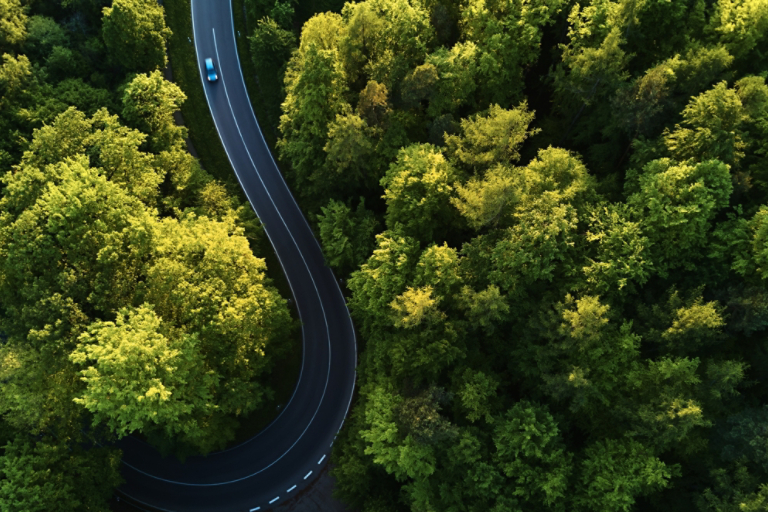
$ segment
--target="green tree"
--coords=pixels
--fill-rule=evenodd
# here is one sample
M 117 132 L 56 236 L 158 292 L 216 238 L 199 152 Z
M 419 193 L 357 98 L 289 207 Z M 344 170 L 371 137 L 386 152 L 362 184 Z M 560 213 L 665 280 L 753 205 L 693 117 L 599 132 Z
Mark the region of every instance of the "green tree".
M 530 208 L 514 214 L 514 225 L 500 234 L 500 239 L 492 249 L 491 258 L 492 269 L 488 275 L 493 284 L 497 284 L 505 293 L 525 294 L 525 288 L 538 281 L 553 282 L 560 268 L 567 269 L 571 267 L 574 256 L 573 249 L 578 219 L 576 210 L 569 204 L 560 205 L 550 200 L 543 199 L 533 202 Z
M 79 69 L 82 64 L 82 59 L 79 55 L 69 48 L 62 46 L 54 46 L 52 50 L 45 60 L 45 68 L 48 75 L 57 80 L 76 77 L 80 74 Z
M 263 19 L 266 17 L 277 21 L 278 25 L 287 29 L 291 27 L 294 11 L 293 4 L 297 3 L 293 1 L 267 0 L 246 0 L 244 3 L 244 8 L 248 15 L 249 19 Z
M 276 22 L 271 18 L 267 17 L 259 20 L 253 33 L 249 38 L 250 44 L 251 54 L 254 60 L 254 64 L 258 69 L 265 70 L 276 70 L 282 67 L 290 58 L 293 51 L 297 45 L 296 38 L 292 32 L 284 29 Z
M 65 29 L 52 18 L 38 15 L 29 16 L 27 27 L 28 34 L 24 42 L 24 49 L 26 54 L 32 57 L 42 58 L 46 56 L 50 53 L 54 46 L 68 46 L 69 38 Z
M 498 379 L 481 371 L 475 372 L 467 367 L 461 377 L 461 383 L 457 396 L 461 402 L 461 407 L 466 413 L 467 420 L 473 423 L 481 419 L 489 423 L 495 422 L 491 413 L 496 406 L 495 401 L 497 397 L 497 390 L 499 383 Z
M 400 480 L 404 480 L 406 476 L 412 477 L 425 476 L 434 472 L 434 457 L 429 446 L 417 445 L 413 439 L 401 448 L 396 445 L 398 430 L 396 420 L 398 408 L 402 402 L 402 397 L 392 395 L 381 389 L 377 389 L 370 393 L 368 398 L 371 403 L 366 419 L 370 426 L 369 430 L 360 432 L 363 439 L 369 442 L 369 448 L 365 449 L 368 454 L 374 455 L 374 461 L 383 465 L 388 472 L 393 473 Z
M 119 311 L 115 322 L 95 322 L 78 339 L 78 346 L 69 356 L 73 362 L 84 368 L 79 373 L 87 387 L 75 401 L 93 413 L 93 425 L 105 424 L 119 438 L 137 431 L 148 431 L 153 426 L 160 427 L 169 437 L 203 427 L 189 420 L 192 413 L 202 409 L 206 413 L 215 408 L 211 400 L 217 381 L 213 372 L 206 372 L 198 341 L 192 336 L 181 333 L 173 333 L 149 307 L 145 305 L 135 309 L 123 309 Z
M 354 211 L 348 206 L 338 201 L 332 200 L 326 206 L 321 208 L 321 213 L 318 218 L 320 237 L 327 262 L 342 275 L 346 275 L 360 266 L 371 253 L 375 243 L 374 232 L 377 222 L 372 212 L 365 209 L 363 198 Z
M 307 21 L 302 28 L 301 37 L 299 45 L 299 55 L 303 57 L 312 45 L 316 46 L 318 50 L 329 50 L 338 49 L 340 40 L 346 32 L 346 27 L 342 18 L 339 14 L 333 12 L 317 13 Z
M 106 108 L 111 111 L 117 111 L 112 93 L 108 89 L 93 87 L 80 78 L 64 79 L 56 85 L 54 92 L 56 98 L 64 104 L 73 106 L 82 112 L 89 116 L 93 116 L 96 112 L 102 108 Z
M 511 494 L 519 498 L 523 503 L 542 504 L 549 509 L 560 509 L 567 498 L 570 474 L 573 470 L 571 454 L 566 451 L 557 423 L 545 407 L 522 400 L 508 410 L 495 426 L 494 431 L 495 458 L 503 474 L 510 480 L 513 487 Z
M 476 92 L 478 85 L 478 63 L 480 51 L 475 43 L 468 41 L 459 43 L 449 49 L 441 47 L 427 57 L 426 63 L 432 65 L 437 71 L 438 79 L 434 87 L 434 92 L 430 98 L 427 114 L 432 118 L 447 113 L 454 113 L 464 105 L 474 106 L 476 101 Z
M 171 166 L 156 165 L 154 157 L 140 150 L 146 139 L 146 135 L 121 125 L 117 116 L 110 115 L 105 109 L 98 110 L 90 119 L 73 107 L 58 115 L 53 123 L 33 132 L 33 139 L 21 162 L 20 171 L 7 186 L 8 205 L 17 213 L 29 205 L 51 179 L 60 180 L 60 173 L 50 169 L 43 173 L 47 166 L 56 165 L 67 159 L 87 158 L 89 166 L 95 167 L 99 173 L 111 181 L 123 185 L 129 193 L 148 203 L 153 203 L 158 196 L 160 184 L 168 171 L 173 175 L 181 171 Z
M 434 30 L 429 22 L 429 14 L 422 3 L 408 0 L 369 0 L 359 3 L 346 5 L 342 11 L 346 29 L 339 41 L 339 46 L 346 73 L 351 83 L 373 80 L 384 85 L 391 91 L 396 91 L 408 72 L 423 62 L 434 37 Z
M 107 179 L 122 185 L 133 195 L 149 204 L 156 200 L 159 193 L 159 187 L 163 180 L 166 172 L 174 172 L 174 168 L 165 168 L 156 164 L 152 155 L 139 151 L 147 138 L 144 133 L 122 126 L 116 116 L 111 116 L 103 108 L 92 117 L 92 134 L 84 142 L 90 153 L 92 165 L 96 166 Z
M 748 276 L 754 273 L 764 280 L 768 275 L 768 250 L 766 250 L 768 239 L 768 207 L 762 206 L 749 221 L 746 225 L 742 225 L 737 235 L 740 240 L 746 246 L 746 250 L 740 251 L 734 251 L 733 260 L 734 260 L 733 267 L 740 275 Z
M 154 306 L 156 313 L 166 322 L 198 338 L 200 352 L 205 354 L 206 366 L 223 385 L 217 386 L 214 398 L 216 415 L 241 415 L 257 409 L 270 392 L 258 377 L 270 370 L 273 357 L 281 351 L 280 341 L 293 326 L 285 301 L 266 281 L 264 260 L 254 257 L 240 227 L 235 227 L 232 218 L 220 222 L 190 215 L 181 220 L 165 219 L 154 226 L 154 258 L 146 271 L 146 283 L 138 295 Z M 233 425 L 220 425 L 203 430 L 200 437 L 190 441 L 206 450 L 223 444 L 232 434 Z
M 102 34 L 111 58 L 120 65 L 131 71 L 150 72 L 164 67 L 168 64 L 165 52 L 165 45 L 171 35 L 171 30 L 166 27 L 163 7 L 151 0 L 114 0 L 111 6 L 103 8 L 103 23 Z
M 737 163 L 744 155 L 745 144 L 739 128 L 745 118 L 742 104 L 735 90 L 727 88 L 726 82 L 721 82 L 710 90 L 692 99 L 683 112 L 683 127 L 678 125 L 673 132 L 665 134 L 665 143 L 673 158 L 681 161 L 691 158 L 700 161 L 715 159 L 731 165 Z
M 632 137 L 651 134 L 657 127 L 658 120 L 666 105 L 676 77 L 673 66 L 668 60 L 650 69 L 649 68 L 643 76 L 635 79 L 629 84 L 618 88 L 611 104 L 618 112 L 614 113 L 613 118 L 619 125 L 605 128 L 603 132 L 619 129 Z
M 647 164 L 636 182 L 639 190 L 628 197 L 627 202 L 651 242 L 651 260 L 659 273 L 663 274 L 672 268 L 683 267 L 691 268 L 692 251 L 702 247 L 706 242 L 712 219 L 723 208 L 727 205 L 733 188 L 727 166 L 716 159 L 697 164 L 680 164 L 668 159 L 660 159 Z
M 487 171 L 482 179 L 473 176 L 466 184 L 456 184 L 456 197 L 451 197 L 451 202 L 468 222 L 471 227 L 477 230 L 489 225 L 496 227 L 500 221 L 506 220 L 518 202 L 520 193 L 520 184 L 514 169 L 499 164 Z
M 709 28 L 735 57 L 743 57 L 747 55 L 762 42 L 766 40 L 765 34 L 768 33 L 768 5 L 758 0 L 719 0 L 714 7 L 714 11 L 710 19 Z
M 624 2 L 596 2 L 583 8 L 578 4 L 573 7 L 569 15 L 568 43 L 560 46 L 563 51 L 562 63 L 558 64 L 553 75 L 555 92 L 554 93 L 556 108 L 571 119 L 569 130 L 587 107 L 593 105 L 612 93 L 629 77 L 626 68 L 629 58 L 621 47 L 624 42 L 624 27 L 629 20 L 623 15 L 622 5 L 635 5 L 632 0 Z
M 14 94 L 19 92 L 32 73 L 30 61 L 26 56 L 20 54 L 17 58 L 7 54 L 3 54 L 3 63 L 0 69 L 0 85 L 2 89 L 4 99 L 12 97 Z
M 31 512 L 84 510 L 103 511 L 109 510 L 108 502 L 114 490 L 122 481 L 119 473 L 120 453 L 114 449 L 92 447 L 85 449 L 75 443 L 68 444 L 49 438 L 37 441 L 21 434 L 4 446 L 4 453 L 0 457 L 0 511 L 5 512 L 27 511 Z
M 372 334 L 382 327 L 391 325 L 389 305 L 405 288 L 410 273 L 417 262 L 419 254 L 417 241 L 392 231 L 386 231 L 376 236 L 376 247 L 371 256 L 349 279 L 348 286 L 354 292 L 349 304 L 355 319 L 359 321 L 363 331 Z
M 431 99 L 435 91 L 435 85 L 439 79 L 436 67 L 428 62 L 417 67 L 406 75 L 401 86 L 401 96 L 404 104 L 413 107 L 418 107 L 422 101 Z
M 698 510 L 702 512 L 758 512 L 765 509 L 768 504 L 768 486 L 762 482 L 759 476 L 750 473 L 749 469 L 743 464 L 736 463 L 726 468 L 718 468 L 711 471 L 711 477 L 714 485 L 706 490 L 698 497 L 697 504 Z
M 523 71 L 538 58 L 544 27 L 552 22 L 564 5 L 561 0 L 544 0 L 527 2 L 472 0 L 462 9 L 460 24 L 464 39 L 477 45 L 479 52 L 477 64 L 479 86 L 483 104 L 495 103 L 504 104 L 520 101 L 522 96 Z
M 157 70 L 147 74 L 139 74 L 126 86 L 122 101 L 123 107 L 121 115 L 125 121 L 149 136 L 149 147 L 156 152 L 167 150 L 182 142 L 186 135 L 186 129 L 176 125 L 173 114 L 178 111 L 187 97 L 178 86 L 165 80 L 161 72 Z
M 465 309 L 465 313 L 472 326 L 480 327 L 490 335 L 497 330 L 499 324 L 502 324 L 508 317 L 510 310 L 509 304 L 496 285 L 490 285 L 485 289 L 477 293 L 468 286 L 463 287 L 461 295 L 461 306 Z
M 618 412 L 625 401 L 628 385 L 626 376 L 638 359 L 641 338 L 632 331 L 632 325 L 628 322 L 620 325 L 610 322 L 610 307 L 596 296 L 586 296 L 576 299 L 568 294 L 560 307 L 559 325 L 554 326 L 549 349 L 542 350 L 537 359 L 542 368 L 549 369 L 543 376 L 546 392 L 558 400 L 568 400 L 570 411 L 578 416 L 575 420 L 587 431 L 609 434 L 614 431 L 618 415 L 603 413 L 606 409 Z M 627 407 L 631 408 L 634 403 L 630 398 Z
M 652 275 L 653 265 L 649 251 L 650 243 L 648 237 L 643 233 L 639 221 L 632 221 L 632 211 L 624 204 L 601 204 L 589 209 L 589 227 L 586 233 L 586 239 L 593 248 L 588 255 L 588 263 L 583 268 L 589 287 L 599 293 L 625 289 L 627 285 L 632 289 L 639 285 L 645 284 Z
M 365 120 L 369 127 L 378 127 L 382 125 L 386 122 L 388 115 L 391 111 L 391 106 L 388 100 L 388 90 L 386 86 L 375 81 L 370 81 L 360 93 L 357 106 L 357 113 Z
M 469 222 L 473 228 L 478 229 L 488 225 L 507 225 L 511 222 L 510 217 L 515 208 L 522 210 L 530 207 L 531 203 L 542 201 L 554 203 L 570 203 L 580 206 L 594 197 L 595 182 L 589 175 L 585 167 L 577 155 L 562 149 L 550 147 L 539 151 L 538 155 L 525 167 L 512 169 L 504 165 L 499 164 L 487 171 L 482 179 L 473 176 L 465 185 L 458 185 L 456 189 L 458 197 L 452 199 L 452 203 Z
M 581 510 L 630 511 L 637 498 L 665 488 L 669 485 L 669 480 L 678 470 L 676 466 L 669 467 L 655 456 L 648 448 L 633 440 L 615 440 L 609 439 L 603 442 L 598 442 L 588 447 L 585 451 L 586 458 L 579 464 L 580 484 L 576 500 L 577 507 Z
M 346 176 L 344 189 L 348 189 L 356 185 L 372 181 L 368 176 L 369 161 L 374 149 L 370 130 L 364 120 L 358 115 L 347 111 L 344 115 L 337 114 L 336 119 L 328 125 L 328 140 L 323 149 L 327 153 L 326 164 L 330 172 L 338 176 Z
M 479 115 L 471 119 L 461 120 L 461 134 L 446 136 L 446 142 L 449 155 L 459 163 L 475 171 L 482 170 L 496 164 L 504 164 L 513 162 L 520 158 L 519 149 L 526 139 L 537 133 L 537 129 L 529 130 L 528 128 L 534 117 L 534 113 L 528 111 L 527 104 L 524 102 L 512 110 L 503 109 L 498 105 L 492 105 L 486 115 Z
M 453 184 L 458 178 L 457 173 L 437 148 L 428 144 L 415 144 L 401 150 L 396 161 L 390 167 L 380 184 L 385 188 L 384 197 L 387 202 L 387 224 L 390 229 L 395 229 L 401 225 L 404 233 L 423 241 L 439 240 L 446 235 L 449 227 L 454 224 L 454 211 L 450 206 L 450 200 L 453 194 Z
M 765 427 L 768 417 L 768 407 L 761 408 L 746 408 L 735 414 L 728 416 L 721 435 L 724 442 L 721 454 L 722 459 L 726 461 L 748 461 L 758 474 L 768 475 L 768 445 L 766 441 L 768 437 Z
M 81 386 L 73 367 L 62 353 L 61 346 L 66 342 L 45 333 L 32 332 L 29 340 L 11 335 L 0 353 L 0 377 L 4 381 L 0 391 L 0 409 L 3 415 L 3 426 L 9 427 L 12 436 L 21 433 L 25 435 L 55 435 L 60 440 L 81 439 L 83 409 L 73 402 Z M 82 329 L 86 320 L 81 318 L 68 318 L 69 322 Z M 56 306 L 62 307 L 61 301 L 56 305 L 52 299 L 51 311 Z M 70 307 L 68 312 L 73 316 L 78 313 Z M 74 340 L 69 339 L 67 345 L 74 346 Z M 38 349 L 28 346 L 34 344 L 42 345 Z
M 2 0 L 0 3 L 0 48 L 7 49 L 8 46 L 16 45 L 24 41 L 27 35 L 27 17 L 24 11 L 24 8 L 20 0 Z
M 670 347 L 670 351 L 684 352 L 682 351 L 695 352 L 701 345 L 715 343 L 720 337 L 720 330 L 725 324 L 722 313 L 722 309 L 717 302 L 704 303 L 700 296 L 687 306 L 679 308 L 675 311 L 671 326 L 662 333 L 661 337 Z
M 693 43 L 682 56 L 676 56 L 667 61 L 675 72 L 675 90 L 685 101 L 689 101 L 691 97 L 704 91 L 712 84 L 720 78 L 724 78 L 723 74 L 733 63 L 734 58 L 722 45 L 708 46 Z
M 670 3 L 647 2 L 643 4 L 636 16 L 637 21 L 632 23 L 627 30 L 627 53 L 633 54 L 633 66 L 637 69 L 647 69 L 651 68 L 662 59 L 682 53 L 695 41 L 702 35 L 706 23 L 708 3 L 697 0 L 685 0 L 680 2 Z
M 703 298 L 704 286 L 683 293 L 674 286 L 658 302 L 650 305 L 641 304 L 638 308 L 638 313 L 642 322 L 640 331 L 647 344 L 658 344 L 663 346 L 665 353 L 680 355 L 690 355 L 699 352 L 702 348 L 724 341 L 724 334 L 722 329 L 725 325 L 725 308 L 716 301 L 705 302 Z
M 345 75 L 340 68 L 336 50 L 323 49 L 311 43 L 305 53 L 297 52 L 292 59 L 285 77 L 286 95 L 279 127 L 282 136 L 277 145 L 280 156 L 290 163 L 296 185 L 302 195 L 310 197 L 319 197 L 326 193 L 332 182 L 324 174 L 326 155 L 323 149 L 328 139 L 328 127 L 348 106 L 344 98 L 347 88 Z
M 0 228 L 2 272 L 0 299 L 8 316 L 3 330 L 10 335 L 27 338 L 30 330 L 40 330 L 31 346 L 39 348 L 45 343 L 71 343 L 70 334 L 80 329 L 81 322 L 98 313 L 105 314 L 131 301 L 147 246 L 140 226 L 146 222 L 145 207 L 116 184 L 108 181 L 81 158 L 57 164 L 53 173 L 58 179 L 44 188 L 17 217 L 9 215 L 5 207 Z
M 628 373 L 628 379 L 637 394 L 634 403 L 626 403 L 626 413 L 630 415 L 633 425 L 627 433 L 636 439 L 642 440 L 649 446 L 653 446 L 659 452 L 676 448 L 680 453 L 689 455 L 701 450 L 707 441 L 701 438 L 702 427 L 711 427 L 712 422 L 705 416 L 699 391 L 700 378 L 699 369 L 701 362 L 698 358 L 663 357 L 657 360 L 649 360 L 643 364 L 636 364 L 634 369 Z

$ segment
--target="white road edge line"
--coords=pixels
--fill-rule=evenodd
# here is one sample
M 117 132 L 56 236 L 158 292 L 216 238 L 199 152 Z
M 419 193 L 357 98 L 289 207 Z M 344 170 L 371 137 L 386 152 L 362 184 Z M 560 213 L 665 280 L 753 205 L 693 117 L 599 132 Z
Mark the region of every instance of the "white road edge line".
M 354 341 L 354 351 L 355 355 L 354 362 L 355 366 L 354 377 L 354 382 L 357 381 L 356 374 L 357 358 L 358 360 L 356 335 L 350 314 L 347 305 L 346 300 L 334 276 L 333 282 L 335 283 L 335 288 L 342 301 L 347 312 L 347 316 L 350 325 L 352 337 Z M 253 110 L 253 106 L 249 98 L 248 105 L 265 147 L 269 148 L 264 136 L 257 118 Z M 342 421 L 342 427 L 345 420 L 348 415 L 354 393 L 355 385 L 353 384 L 346 412 Z M 243 87 L 247 95 L 247 87 L 244 80 L 244 76 L 238 56 L 237 63 L 240 74 Z M 235 27 L 234 16 L 231 0 L 230 1 L 231 24 L 234 38 Z M 279 172 L 279 167 L 275 161 L 272 152 L 267 151 L 275 167 Z M 303 220 L 308 229 L 313 232 L 305 216 L 301 215 Z M 288 186 L 282 173 L 278 172 L 280 178 L 288 189 L 290 191 Z M 322 248 L 318 240 L 313 236 L 315 243 L 322 253 Z M 290 196 L 297 208 L 300 209 L 292 192 Z M 201 81 L 203 81 L 203 76 L 201 72 Z M 193 26 L 194 24 L 194 16 L 193 18 Z
M 306 480 L 313 472 L 314 471 L 309 471 L 304 477 L 303 479 Z
M 226 99 L 231 111 L 233 120 L 240 136 L 244 148 L 254 170 L 278 215 L 301 257 L 307 271 L 313 284 L 323 316 L 326 329 L 326 335 L 328 342 L 328 350 L 329 356 L 327 374 L 323 392 L 317 408 L 307 426 L 291 447 L 282 455 L 268 466 L 263 469 L 266 469 L 280 460 L 299 442 L 314 420 L 322 404 L 327 391 L 328 382 L 330 378 L 331 362 L 332 353 L 330 339 L 330 332 L 327 317 L 321 296 L 318 289 L 313 275 L 299 245 L 296 241 L 262 178 L 246 144 L 238 123 L 227 91 L 225 79 L 218 50 L 215 29 L 212 29 L 213 40 L 217 58 L 220 66 L 221 79 Z M 248 198 L 251 205 L 255 204 Z
M 276 497 L 270 501 L 269 500 L 269 504 L 271 504 L 279 500 L 280 497 L 278 496 Z
M 321 464 L 326 457 L 326 455 L 323 455 L 319 461 L 318 460 L 318 464 Z
M 219 63 L 219 72 L 227 101 L 233 116 L 233 120 L 244 145 L 244 148 L 255 171 L 276 211 L 298 251 L 303 261 L 313 283 L 323 315 L 326 328 L 329 350 L 329 356 L 327 376 L 322 396 L 316 410 L 305 429 L 292 445 L 277 459 L 260 470 L 249 475 L 233 480 L 222 482 L 199 484 L 175 481 L 158 477 L 145 472 L 123 461 L 124 465 L 146 476 L 156 480 L 184 486 L 195 487 L 208 487 L 225 485 L 238 482 L 252 477 L 264 471 L 274 465 L 290 452 L 301 439 L 313 422 L 321 406 L 325 396 L 330 375 L 331 361 L 331 348 L 329 327 L 323 304 L 316 283 L 302 252 L 281 214 L 258 171 L 248 150 L 236 119 L 234 113 L 226 88 L 223 72 L 221 68 L 221 61 L 219 56 L 215 34 L 215 29 L 212 30 L 217 59 Z M 253 203 L 248 196 L 247 192 L 241 182 L 241 187 L 248 198 L 249 202 L 253 208 Z M 203 88 L 208 101 L 208 96 L 205 82 L 203 82 Z M 215 117 L 212 112 L 212 116 L 218 132 L 220 135 Z M 229 154 L 222 139 L 222 144 L 229 159 Z M 195 43 L 196 53 L 199 55 L 197 51 L 197 38 L 195 38 Z M 192 18 L 194 35 L 194 12 Z M 239 182 L 241 180 L 235 171 L 236 176 Z M 270 239 L 268 231 L 265 228 L 265 232 Z M 201 81 L 204 79 L 201 73 Z M 288 280 L 290 287 L 290 278 Z M 210 101 L 208 103 L 210 109 Z
M 268 145 L 260 128 L 259 122 L 255 115 L 252 104 L 248 100 L 248 105 L 250 109 L 257 126 L 259 127 L 259 133 L 265 146 L 268 147 Z M 351 316 L 348 314 L 350 325 L 352 328 L 352 332 L 353 340 L 355 341 L 354 345 L 355 355 L 354 362 L 357 367 L 357 358 L 358 360 L 357 350 L 356 333 L 354 332 L 354 328 L 351 324 L 352 324 Z M 343 425 L 345 420 L 348 415 L 354 393 L 355 386 L 353 385 L 351 394 L 350 395 L 346 411 L 343 419 L 342 420 L 340 430 Z M 203 89 L 210 109 L 210 102 L 208 102 L 208 95 L 207 91 L 205 87 L 206 86 L 202 71 L 199 66 L 200 65 L 198 61 L 198 69 L 200 72 L 200 77 Z M 194 29 L 194 22 L 195 20 L 194 13 L 193 11 L 191 16 L 192 20 L 193 30 L 193 36 L 195 36 L 195 40 L 194 42 L 195 46 L 196 54 L 199 58 L 199 53 L 197 50 L 197 40 L 196 33 Z M 243 86 L 246 90 L 247 95 L 247 89 L 245 86 L 244 77 L 240 63 L 239 55 L 237 59 L 236 59 L 239 71 L 240 71 L 241 79 Z M 346 306 L 346 301 L 340 288 L 337 283 L 335 287 L 340 297 L 341 295 L 342 301 Z M 234 13 L 232 8 L 231 1 L 229 5 L 232 21 L 231 26 L 234 34 Z M 124 464 L 132 469 L 152 478 L 158 478 L 141 471 L 137 468 L 133 467 L 123 462 Z M 258 472 L 243 478 L 239 480 L 242 480 L 248 478 L 265 470 L 269 468 L 274 462 Z M 268 151 L 270 158 L 275 166 L 279 171 L 279 168 L 276 163 L 273 156 L 271 151 Z M 301 372 L 299 378 L 300 383 L 303 372 L 304 366 L 304 357 L 302 357 L 302 367 Z M 294 204 L 298 207 L 298 203 L 297 203 L 295 198 L 291 192 L 290 196 L 293 200 Z M 285 183 L 285 179 L 282 173 L 278 172 L 278 174 L 283 182 Z M 294 396 L 293 395 L 292 395 L 291 399 L 284 409 L 283 412 L 286 410 L 292 401 Z M 283 268 L 284 273 L 287 278 L 287 273 L 286 273 L 282 262 L 278 257 L 278 260 Z M 304 220 L 306 226 L 309 227 L 307 219 L 302 215 L 302 219 Z M 289 279 L 287 279 L 289 284 L 293 293 L 293 289 Z M 313 472 L 311 471 L 303 478 L 305 479 Z M 320 246 L 319 242 L 313 237 L 319 248 Z M 355 377 L 354 380 L 356 381 L 356 367 L 355 369 L 354 373 Z M 212 117 L 215 125 L 215 118 L 211 112 Z M 239 182 L 239 176 L 235 173 L 238 180 Z M 226 152 L 226 148 L 224 145 L 222 140 L 222 146 L 224 146 Z M 143 504 L 146 504 L 138 500 L 136 500 Z M 267 235 L 269 239 L 269 234 L 267 231 Z M 299 316 L 301 319 L 301 315 L 299 311 Z M 330 359 L 329 361 L 329 370 L 330 368 Z M 217 125 L 217 133 L 219 133 Z M 329 338 L 329 346 L 330 344 L 330 336 Z M 282 415 L 282 411 L 278 417 Z M 295 395 L 296 390 L 294 390 L 294 395 Z M 292 446 L 288 451 L 294 447 Z M 270 427 L 274 422 L 269 425 Z M 297 384 L 297 390 L 298 388 L 298 382 Z M 254 510 L 260 510 L 258 508 Z M 323 458 L 319 463 L 322 462 Z M 334 278 L 334 283 L 336 282 Z M 217 483 L 213 485 L 218 485 Z M 194 11 L 193 9 L 190 10 Z M 249 200 L 250 203 L 250 197 Z M 295 298 L 295 292 L 294 295 Z M 257 173 L 258 175 L 258 170 Z M 287 183 L 286 186 L 287 188 Z M 246 195 L 247 197 L 247 192 Z M 252 207 L 253 209 L 253 204 Z M 310 230 L 311 232 L 311 227 Z M 327 386 L 327 381 L 326 384 Z M 303 437 L 303 432 L 302 435 Z
M 296 489 L 297 485 L 294 485 L 285 492 L 289 493 L 295 489 Z

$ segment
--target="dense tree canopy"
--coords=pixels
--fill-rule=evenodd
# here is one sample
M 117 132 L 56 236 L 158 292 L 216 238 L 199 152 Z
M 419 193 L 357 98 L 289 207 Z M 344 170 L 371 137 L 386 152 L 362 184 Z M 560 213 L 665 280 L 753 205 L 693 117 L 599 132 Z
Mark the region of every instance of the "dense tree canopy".
M 290 184 L 317 230 L 326 260 L 345 280 L 350 310 L 360 335 L 359 394 L 332 453 L 339 497 L 362 512 L 496 512 L 561 511 L 758 512 L 768 508 L 768 84 L 768 0 L 592 0 L 577 3 L 558 0 L 375 0 L 304 2 L 246 0 L 250 46 L 261 85 L 283 82 L 276 154 Z M 239 415 L 256 410 L 272 392 L 263 382 L 292 324 L 284 303 L 266 278 L 264 262 L 251 253 L 239 204 L 184 151 L 184 132 L 172 119 L 186 95 L 161 77 L 168 37 L 161 7 L 151 0 L 0 2 L 0 325 L 0 510 L 100 510 L 117 481 L 115 451 L 93 448 L 95 441 L 139 431 L 164 448 L 170 438 L 204 452 L 222 446 L 233 432 Z
M 111 58 L 127 69 L 133 71 L 150 71 L 164 67 L 167 62 L 165 51 L 165 43 L 171 35 L 171 31 L 166 26 L 162 7 L 152 0 L 114 0 L 111 6 L 104 8 L 103 34 L 104 42 L 109 50 Z
M 165 65 L 165 42 L 171 33 L 165 27 L 163 8 L 153 1 L 116 0 L 102 12 L 103 2 L 79 1 L 0 2 L 0 111 L 0 437 L 0 509 L 4 512 L 58 510 L 108 510 L 107 503 L 119 482 L 119 451 L 111 447 L 115 439 L 137 432 L 159 447 L 179 454 L 204 453 L 224 447 L 234 436 L 241 416 L 263 409 L 274 392 L 267 382 L 277 356 L 286 353 L 285 340 L 294 326 L 285 302 L 266 276 L 266 264 L 251 249 L 262 245 L 259 228 L 226 185 L 213 179 L 186 150 L 186 129 L 176 125 L 173 116 L 187 97 L 177 86 L 166 81 L 158 68 Z
M 302 27 L 300 45 L 287 64 L 279 156 L 298 195 L 316 219 L 330 264 L 348 277 L 349 305 L 365 346 L 360 358 L 360 393 L 334 455 L 339 497 L 363 511 L 622 511 L 639 510 L 698 511 L 763 510 L 768 499 L 763 451 L 767 374 L 766 199 L 767 74 L 765 0 L 533 2 L 365 0 L 313 18 Z M 350 205 L 364 202 L 366 211 L 355 214 Z M 366 250 L 367 260 L 351 247 Z

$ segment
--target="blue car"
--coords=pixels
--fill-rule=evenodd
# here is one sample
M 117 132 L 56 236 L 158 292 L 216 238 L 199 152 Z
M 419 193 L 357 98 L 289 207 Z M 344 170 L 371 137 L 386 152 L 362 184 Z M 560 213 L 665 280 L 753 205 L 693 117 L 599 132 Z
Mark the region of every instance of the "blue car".
M 210 58 L 206 58 L 205 63 L 207 74 L 207 78 L 209 82 L 214 82 L 218 80 L 218 76 L 212 59 Z

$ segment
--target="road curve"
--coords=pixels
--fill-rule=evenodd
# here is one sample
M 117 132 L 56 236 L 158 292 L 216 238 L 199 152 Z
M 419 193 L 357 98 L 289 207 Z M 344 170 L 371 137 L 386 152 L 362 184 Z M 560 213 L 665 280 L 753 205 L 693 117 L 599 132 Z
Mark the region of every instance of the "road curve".
M 267 233 L 290 284 L 302 323 L 303 339 L 303 360 L 299 381 L 290 402 L 271 425 L 249 441 L 228 450 L 188 459 L 182 464 L 172 457 L 162 458 L 156 450 L 134 437 L 127 437 L 119 443 L 124 452 L 122 472 L 126 482 L 118 491 L 128 500 L 158 510 L 178 512 L 187 511 L 244 511 L 267 510 L 293 496 L 314 479 L 327 462 L 331 445 L 347 414 L 355 383 L 356 343 L 352 323 L 337 281 L 324 261 L 320 247 L 282 177 L 262 135 L 248 98 L 237 53 L 231 2 L 219 0 L 191 0 L 194 40 L 204 90 L 217 130 L 239 181 Z M 210 83 L 205 79 L 204 58 L 214 58 L 219 76 L 219 82 Z

